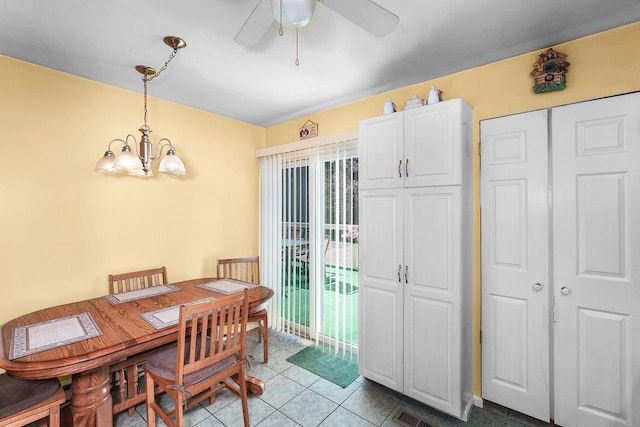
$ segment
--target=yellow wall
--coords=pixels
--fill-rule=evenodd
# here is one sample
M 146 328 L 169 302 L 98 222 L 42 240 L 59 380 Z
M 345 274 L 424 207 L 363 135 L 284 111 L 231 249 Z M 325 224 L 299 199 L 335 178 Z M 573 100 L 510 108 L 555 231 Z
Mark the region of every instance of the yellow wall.
M 529 74 L 541 50 L 393 91 L 264 129 L 153 98 L 149 100 L 149 120 L 154 141 L 169 136 L 188 167 L 188 176 L 178 179 L 160 175 L 150 179 L 102 176 L 92 170 L 110 139 L 135 133 L 142 123 L 142 94 L 130 92 L 0 56 L 0 126 L 2 142 L 0 177 L 0 270 L 1 274 L 0 323 L 40 308 L 101 295 L 107 292 L 107 274 L 167 265 L 170 281 L 212 275 L 216 257 L 258 254 L 259 163 L 254 152 L 259 148 L 297 141 L 298 130 L 309 118 L 319 124 L 321 136 L 357 128 L 359 120 L 381 114 L 385 99 L 390 96 L 399 108 L 414 94 L 425 98 L 431 85 L 443 90 L 445 99 L 464 97 L 474 109 L 475 238 L 474 243 L 474 393 L 480 395 L 480 330 L 479 169 L 479 120 L 508 114 L 640 90 L 640 56 L 636 45 L 640 37 L 640 22 L 613 30 L 553 47 L 569 56 L 568 87 L 563 91 L 534 95 Z
M 153 98 L 149 99 L 149 121 L 153 141 L 169 137 L 187 166 L 187 176 L 178 178 L 158 174 L 150 179 L 106 176 L 93 171 L 96 163 L 105 151 L 110 140 L 132 133 L 139 139 L 138 129 L 143 123 L 143 99 L 141 93 L 123 90 L 9 58 L 0 56 L 0 124 L 2 147 L 0 174 L 0 323 L 37 309 L 102 295 L 108 292 L 107 274 L 167 265 L 169 281 L 176 281 L 213 275 L 216 257 L 258 255 L 259 162 L 254 152 L 265 145 L 265 129 Z M 123 146 L 114 143 L 111 149 L 118 154 Z
M 539 54 L 545 49 L 385 93 L 340 107 L 286 122 L 267 129 L 267 146 L 277 145 L 298 140 L 298 129 L 309 119 L 319 124 L 320 135 L 326 135 L 357 128 L 359 120 L 382 114 L 384 102 L 388 96 L 395 102 L 398 110 L 415 94 L 425 99 L 432 85 L 443 91 L 443 99 L 463 98 L 473 107 L 474 193 L 474 284 L 474 394 L 481 395 L 480 308 L 480 288 L 479 181 L 479 120 L 640 90 L 640 52 L 637 45 L 640 38 L 640 22 L 552 47 L 557 50 L 568 55 L 567 60 L 571 63 L 567 76 L 567 89 L 543 94 L 536 94 L 532 91 L 533 81 L 529 74 Z

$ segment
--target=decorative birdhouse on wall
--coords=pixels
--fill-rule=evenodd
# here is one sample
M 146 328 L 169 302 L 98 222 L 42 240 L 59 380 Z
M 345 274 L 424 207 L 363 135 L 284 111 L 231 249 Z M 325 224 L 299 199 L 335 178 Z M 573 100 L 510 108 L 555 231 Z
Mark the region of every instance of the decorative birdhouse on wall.
M 548 50 L 540 54 L 531 74 L 534 78 L 535 82 L 533 89 L 535 93 L 541 93 L 564 89 L 566 86 L 566 73 L 570 63 L 565 60 L 568 55 L 554 51 L 551 47 Z

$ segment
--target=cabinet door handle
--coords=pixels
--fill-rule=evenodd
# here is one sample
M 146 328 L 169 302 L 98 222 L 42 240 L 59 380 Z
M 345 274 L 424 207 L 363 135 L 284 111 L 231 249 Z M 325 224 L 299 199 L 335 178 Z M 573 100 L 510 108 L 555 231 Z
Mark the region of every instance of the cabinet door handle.
M 542 290 L 543 286 L 543 285 L 539 283 L 535 283 L 532 287 L 534 291 L 538 292 Z
M 406 159 L 405 164 L 405 176 L 408 177 L 408 165 L 409 161 L 410 160 Z
M 402 266 L 403 265 L 399 264 L 398 273 L 398 282 L 401 283 L 401 278 Z
M 399 160 L 399 164 L 398 169 L 399 177 L 402 178 L 401 168 L 402 162 L 402 160 Z
M 408 266 L 405 266 L 405 283 L 409 284 L 408 283 Z

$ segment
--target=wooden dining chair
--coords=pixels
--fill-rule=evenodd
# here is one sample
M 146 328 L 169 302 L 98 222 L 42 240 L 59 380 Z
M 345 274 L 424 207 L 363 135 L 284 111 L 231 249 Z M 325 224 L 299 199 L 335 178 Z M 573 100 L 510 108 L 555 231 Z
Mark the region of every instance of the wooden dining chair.
M 5 373 L 0 375 L 0 427 L 21 427 L 39 421 L 36 425 L 41 426 L 60 427 L 60 407 L 66 400 L 65 392 L 57 379 L 41 380 L 24 380 L 12 378 Z
M 146 382 L 147 423 L 151 427 L 156 427 L 156 414 L 169 426 L 180 427 L 184 426 L 184 411 L 208 398 L 211 405 L 215 402 L 215 394 L 225 388 L 240 396 L 245 427 L 249 427 L 249 419 L 246 376 L 245 372 L 246 358 L 245 340 L 248 309 L 248 289 L 232 295 L 203 302 L 181 305 L 179 315 L 178 339 L 176 344 L 150 357 L 144 366 Z M 154 383 L 174 400 L 173 408 L 166 413 L 156 401 L 154 391 Z
M 118 293 L 142 289 L 161 284 L 167 284 L 167 276 L 166 267 L 162 265 L 162 267 L 119 274 L 111 275 L 108 276 L 109 284 L 109 293 L 113 294 Z
M 118 362 L 110 366 L 111 386 L 114 392 L 112 410 L 114 414 L 127 410 L 129 415 L 134 415 L 136 406 L 145 400 L 144 391 L 139 389 L 139 384 L 145 382 L 141 378 L 144 374 L 142 366 L 149 356 L 158 350 L 157 349 L 139 354 Z M 138 290 L 167 283 L 167 273 L 166 266 L 156 268 L 112 275 L 108 275 L 109 293 L 119 293 Z
M 228 278 L 260 285 L 259 256 L 254 257 L 218 259 L 216 259 L 216 270 L 217 278 Z M 268 364 L 268 313 L 265 308 L 255 313 L 249 314 L 247 330 L 250 333 L 254 332 L 258 334 L 258 342 L 263 341 L 263 362 Z

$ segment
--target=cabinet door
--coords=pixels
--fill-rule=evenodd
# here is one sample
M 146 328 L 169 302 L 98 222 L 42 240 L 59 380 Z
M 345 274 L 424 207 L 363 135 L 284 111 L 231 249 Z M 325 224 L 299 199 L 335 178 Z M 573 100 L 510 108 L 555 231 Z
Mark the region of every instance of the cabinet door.
M 408 110 L 404 112 L 405 136 L 405 187 L 412 187 L 443 185 L 460 185 L 461 181 L 462 146 L 467 135 L 463 128 L 463 119 L 468 120 L 465 114 L 470 112 L 468 105 L 460 98 L 431 105 Z
M 359 189 L 382 188 L 399 188 L 404 186 L 404 132 L 403 113 L 399 112 L 361 121 L 359 131 L 360 135 L 359 152 Z
M 458 417 L 462 415 L 461 388 L 461 344 L 462 340 L 461 297 L 461 190 L 458 186 L 405 189 L 404 237 L 405 269 L 403 273 L 404 291 L 404 341 L 405 345 L 404 372 L 405 394 L 438 409 Z
M 403 392 L 403 338 L 402 334 L 403 310 L 403 285 L 401 281 L 402 257 L 402 203 L 403 197 L 401 189 L 360 191 L 360 226 L 359 319 L 359 373 L 363 376 L 399 392 Z

